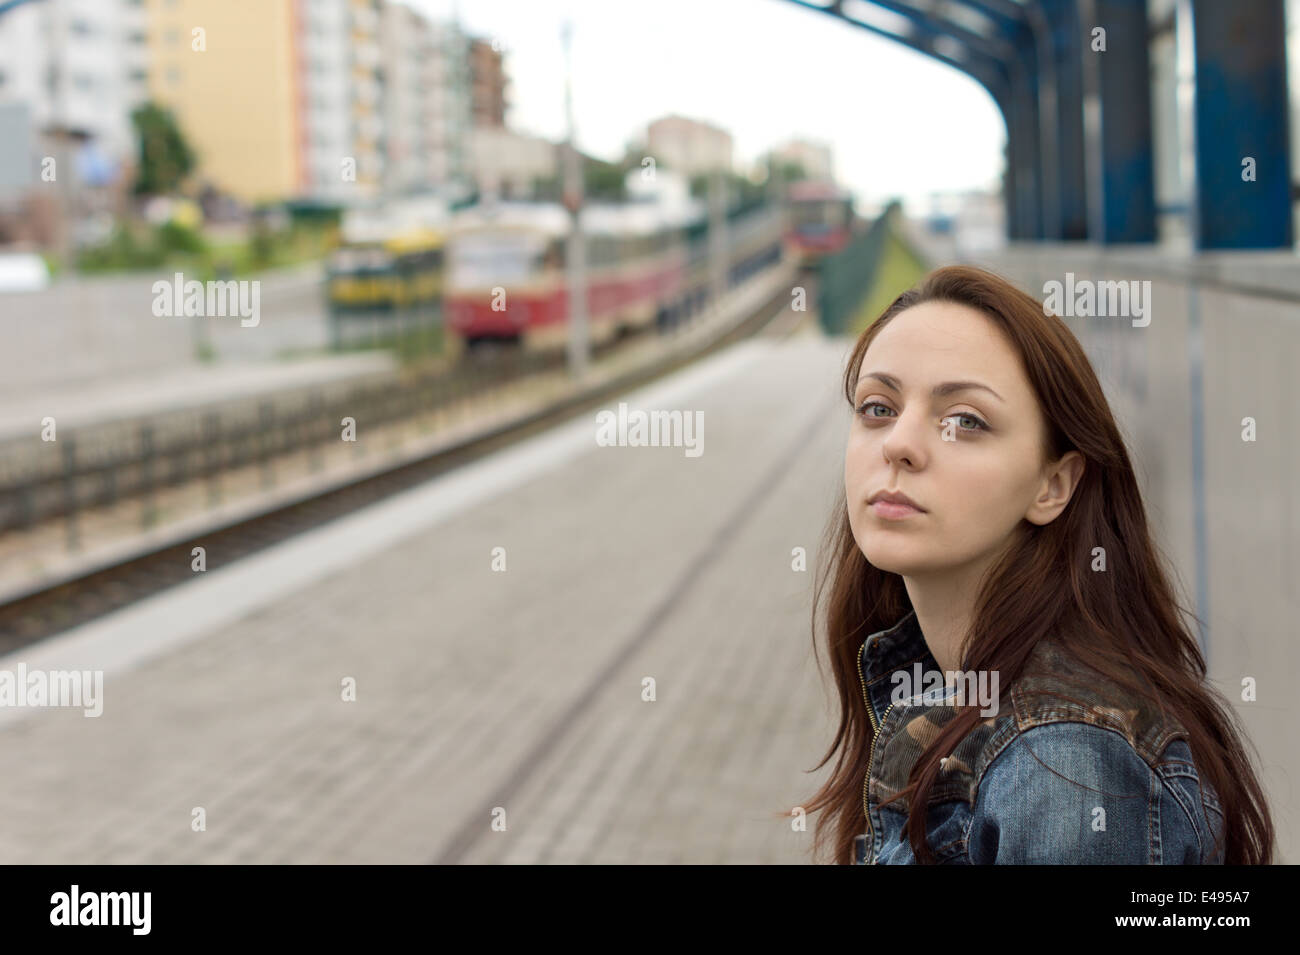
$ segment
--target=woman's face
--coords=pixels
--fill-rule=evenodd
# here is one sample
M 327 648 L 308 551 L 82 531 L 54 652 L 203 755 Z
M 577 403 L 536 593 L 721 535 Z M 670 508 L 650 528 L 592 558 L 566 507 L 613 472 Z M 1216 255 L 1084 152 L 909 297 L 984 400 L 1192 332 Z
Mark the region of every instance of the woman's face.
M 1022 518 L 1045 524 L 1062 510 L 1078 477 L 1061 484 L 1059 463 L 1046 464 L 1041 440 L 1046 428 L 1038 403 L 1016 353 L 992 320 L 971 307 L 949 302 L 926 302 L 901 311 L 881 330 L 864 355 L 855 392 L 855 413 L 846 447 L 845 480 L 849 520 L 858 546 L 870 564 L 888 572 L 914 577 L 992 562 Z M 880 492 L 902 492 L 922 510 L 867 502 Z M 1082 463 L 1076 451 L 1062 458 Z

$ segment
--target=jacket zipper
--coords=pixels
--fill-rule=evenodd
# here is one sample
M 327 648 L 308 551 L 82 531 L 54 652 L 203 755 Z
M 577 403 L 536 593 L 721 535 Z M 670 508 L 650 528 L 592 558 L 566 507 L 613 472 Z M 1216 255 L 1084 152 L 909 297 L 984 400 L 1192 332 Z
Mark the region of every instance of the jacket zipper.
M 865 646 L 865 641 L 860 649 L 857 660 L 865 707 L 868 716 L 873 728 L 872 742 L 869 751 L 869 760 L 863 787 L 863 804 L 868 830 L 867 852 L 869 857 L 874 841 L 874 830 L 870 819 L 868 795 L 869 783 L 874 756 L 875 743 L 882 726 L 894 704 L 890 703 L 882 717 L 881 723 L 877 726 L 865 686 L 865 678 L 862 668 L 862 656 Z

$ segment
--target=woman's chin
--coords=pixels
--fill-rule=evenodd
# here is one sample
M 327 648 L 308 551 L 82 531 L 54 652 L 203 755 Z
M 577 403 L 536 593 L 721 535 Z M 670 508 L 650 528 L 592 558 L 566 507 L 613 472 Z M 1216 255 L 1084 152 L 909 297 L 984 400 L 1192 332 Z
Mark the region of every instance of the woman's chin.
M 863 554 L 868 563 L 880 570 L 901 575 L 911 575 L 921 568 L 922 562 L 911 548 L 900 548 L 884 546 L 874 546 L 863 549 Z

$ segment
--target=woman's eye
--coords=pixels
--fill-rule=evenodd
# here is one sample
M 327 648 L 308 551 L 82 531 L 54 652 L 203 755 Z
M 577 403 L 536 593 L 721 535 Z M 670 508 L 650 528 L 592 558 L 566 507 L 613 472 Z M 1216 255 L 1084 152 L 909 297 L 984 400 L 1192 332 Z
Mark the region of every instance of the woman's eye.
M 878 418 L 883 416 L 869 413 L 874 409 L 881 408 L 889 411 L 888 407 L 879 402 L 872 401 L 868 401 L 859 406 L 857 410 L 859 415 L 870 418 Z
M 958 413 L 947 417 L 943 420 L 955 419 L 959 422 L 958 427 L 964 431 L 975 431 L 984 430 L 987 426 L 983 421 L 973 414 L 965 413 Z M 961 424 L 962 420 L 972 422 L 971 424 Z
M 969 413 L 957 413 L 940 420 L 956 419 L 960 430 L 965 432 L 972 433 L 987 429 L 987 425 L 978 417 Z M 888 406 L 876 401 L 866 401 L 856 409 L 859 416 L 870 419 L 877 419 L 886 417 L 889 415 L 873 413 L 880 408 L 885 412 L 893 412 Z

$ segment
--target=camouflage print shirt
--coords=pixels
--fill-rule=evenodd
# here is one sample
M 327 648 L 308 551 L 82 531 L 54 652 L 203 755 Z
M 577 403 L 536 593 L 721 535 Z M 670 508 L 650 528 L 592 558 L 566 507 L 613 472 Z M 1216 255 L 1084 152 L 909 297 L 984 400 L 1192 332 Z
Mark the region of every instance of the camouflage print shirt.
M 985 717 L 945 759 L 928 801 L 927 838 L 939 864 L 1221 864 L 1222 855 L 1211 855 L 1214 838 L 1222 829 L 1222 812 L 1213 790 L 1200 784 L 1183 729 L 1149 703 L 1081 666 L 1051 638 L 1040 641 L 1000 709 L 995 692 Z M 957 684 L 945 686 L 912 610 L 896 625 L 867 637 L 861 652 L 861 679 L 876 736 L 864 785 L 864 832 L 855 839 L 856 864 L 916 864 L 916 859 L 903 830 L 909 807 L 905 798 L 883 807 L 880 803 L 905 788 L 914 762 L 956 711 Z M 990 696 L 967 689 L 967 705 L 978 702 L 983 713 Z

